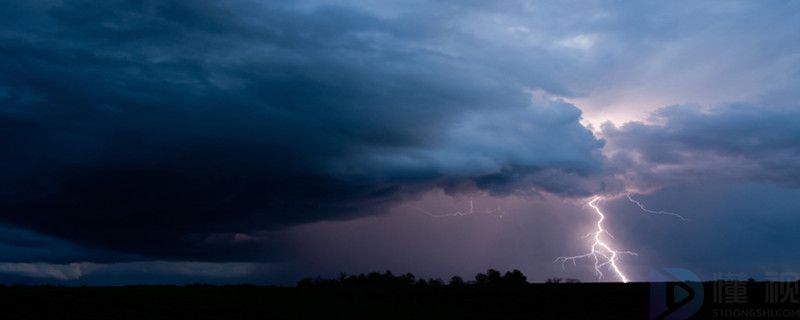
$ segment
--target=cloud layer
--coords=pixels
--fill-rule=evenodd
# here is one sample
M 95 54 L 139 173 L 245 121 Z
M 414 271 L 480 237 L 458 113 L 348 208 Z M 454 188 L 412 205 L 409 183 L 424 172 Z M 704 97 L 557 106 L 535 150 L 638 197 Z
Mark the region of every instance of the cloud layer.
M 660 109 L 652 115 L 651 123 L 630 122 L 618 127 L 608 123 L 602 127 L 602 134 L 610 141 L 606 152 L 610 155 L 611 161 L 630 184 L 644 190 L 695 181 L 742 182 L 767 182 L 794 188 L 800 186 L 800 127 L 797 122 L 800 117 L 800 112 L 797 107 L 774 107 L 743 104 L 728 104 L 705 109 L 695 105 L 679 105 Z
M 579 123 L 581 110 L 541 90 L 565 91 L 547 75 L 512 72 L 520 61 L 487 59 L 499 47 L 473 35 L 452 29 L 445 20 L 430 21 L 412 14 L 390 17 L 348 6 L 290 6 L 252 1 L 223 6 L 215 2 L 88 2 L 46 4 L 11 3 L 8 11 L 17 17 L 6 21 L 0 42 L 0 142 L 3 146 L 0 192 L 0 217 L 7 223 L 95 248 L 156 257 L 218 259 L 251 258 L 249 244 L 234 241 L 236 236 L 319 220 L 342 219 L 384 212 L 387 207 L 429 188 L 443 187 L 453 192 L 479 189 L 499 194 L 546 192 L 580 197 L 605 187 L 583 181 L 602 172 L 601 142 Z
M 635 191 L 649 191 L 695 183 L 768 183 L 796 189 L 800 180 L 798 107 L 800 67 L 797 2 L 758 3 L 729 1 L 724 3 L 670 2 L 641 5 L 586 1 L 581 3 L 438 1 L 386 2 L 338 1 L 334 4 L 306 0 L 283 3 L 268 1 L 121 1 L 7 2 L 0 4 L 0 249 L 6 273 L 75 278 L 73 261 L 89 261 L 101 265 L 122 261 L 274 261 L 297 255 L 302 242 L 286 233 L 321 222 L 380 215 L 433 193 L 445 192 L 441 197 L 478 194 L 499 199 L 560 199 Z M 545 210 L 556 212 L 576 210 L 570 205 Z M 541 234 L 566 234 L 559 228 Z M 609 118 L 618 124 L 596 125 Z

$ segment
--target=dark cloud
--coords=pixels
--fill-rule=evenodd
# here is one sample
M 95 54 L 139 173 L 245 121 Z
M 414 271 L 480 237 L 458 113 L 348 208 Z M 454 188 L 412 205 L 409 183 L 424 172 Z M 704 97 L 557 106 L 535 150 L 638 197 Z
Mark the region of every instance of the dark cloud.
M 744 104 L 729 104 L 705 109 L 695 105 L 682 105 L 663 108 L 654 113 L 650 123 L 630 122 L 618 127 L 607 123 L 601 130 L 609 142 L 608 150 L 611 155 L 611 161 L 630 183 L 644 189 L 700 180 L 768 182 L 795 188 L 800 186 L 800 128 L 797 123 L 800 113 L 796 107 L 767 107 Z
M 198 262 L 178 262 L 150 261 L 148 262 L 131 262 L 102 264 L 86 262 L 80 263 L 57 264 L 45 263 L 12 263 L 0 262 L 0 273 L 6 278 L 15 278 L 20 280 L 24 283 L 56 283 L 62 285 L 105 285 L 112 284 L 116 285 L 145 284 L 188 284 L 201 279 L 206 283 L 215 284 L 219 283 L 226 284 L 244 281 L 251 283 L 259 283 L 258 279 L 266 276 L 276 274 L 282 266 L 263 263 L 251 263 L 229 262 L 220 263 Z
M 257 259 L 256 249 L 281 251 L 258 241 L 242 243 L 235 239 L 266 237 L 264 231 L 320 220 L 345 219 L 384 212 L 391 205 L 429 188 L 465 185 L 492 193 L 547 192 L 565 195 L 586 195 L 609 186 L 588 181 L 603 173 L 600 141 L 579 123 L 581 111 L 546 92 L 569 93 L 553 79 L 536 72 L 526 73 L 519 69 L 545 53 L 530 49 L 528 59 L 490 57 L 498 48 L 468 34 L 454 33 L 444 21 L 411 15 L 387 17 L 346 6 L 292 6 L 255 2 L 226 4 L 210 1 L 109 1 L 101 3 L 79 1 L 53 4 L 5 3 L 2 13 L 17 12 L 0 26 L 0 141 L 4 149 L 0 157 L 0 217 L 5 222 L 92 248 L 156 257 L 216 260 Z
M 29 231 L 22 228 L 5 225 L 0 225 L 0 251 L 3 255 L 3 262 L 11 262 L 48 261 L 62 263 L 66 263 L 78 260 L 109 261 L 113 261 L 119 259 L 130 259 L 134 256 L 83 248 L 69 243 L 69 242 Z

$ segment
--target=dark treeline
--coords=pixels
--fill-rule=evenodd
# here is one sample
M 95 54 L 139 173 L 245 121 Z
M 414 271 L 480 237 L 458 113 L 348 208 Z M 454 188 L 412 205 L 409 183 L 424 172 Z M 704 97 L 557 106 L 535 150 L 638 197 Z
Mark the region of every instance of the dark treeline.
M 364 274 L 352 275 L 342 274 L 336 279 L 326 279 L 318 277 L 314 278 L 305 278 L 298 282 L 297 286 L 302 288 L 319 287 L 399 287 L 422 286 L 517 286 L 528 284 L 526 276 L 520 271 L 515 269 L 504 273 L 494 269 L 490 269 L 485 273 L 479 273 L 474 276 L 474 280 L 467 281 L 457 275 L 450 278 L 447 282 L 438 278 L 428 278 L 430 279 L 418 278 L 410 273 L 395 275 L 390 270 L 383 273 L 375 272 Z M 563 282 L 572 283 L 576 283 L 580 281 L 573 279 L 549 278 L 545 283 L 559 283 Z

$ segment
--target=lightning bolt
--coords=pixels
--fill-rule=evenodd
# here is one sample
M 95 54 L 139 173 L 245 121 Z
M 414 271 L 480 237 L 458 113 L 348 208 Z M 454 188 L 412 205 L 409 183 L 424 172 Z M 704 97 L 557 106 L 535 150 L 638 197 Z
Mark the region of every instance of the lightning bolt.
M 630 193 L 628 193 L 627 196 L 628 200 L 633 203 L 637 205 L 641 210 L 647 213 L 657 215 L 667 215 L 675 217 L 680 219 L 684 221 L 688 220 L 681 215 L 676 213 L 664 211 L 656 211 L 648 209 L 640 202 L 636 200 L 631 197 Z
M 593 240 L 588 253 L 574 256 L 560 257 L 556 258 L 554 262 L 561 262 L 563 269 L 566 262 L 571 261 L 575 266 L 576 260 L 585 258 L 590 259 L 594 262 L 594 270 L 600 280 L 604 276 L 603 269 L 609 269 L 624 283 L 628 283 L 628 279 L 618 264 L 620 255 L 638 255 L 634 252 L 628 251 L 624 251 L 613 249 L 609 243 L 603 240 L 603 235 L 607 235 L 613 239 L 613 237 L 603 226 L 605 215 L 597 204 L 603 198 L 599 196 L 595 196 L 588 204 L 595 212 L 597 216 L 596 230 L 586 236 L 592 236 Z
M 495 215 L 499 218 L 502 218 L 505 213 L 499 206 L 494 209 L 489 209 L 481 210 L 476 208 L 472 199 L 470 199 L 469 204 L 469 210 L 465 211 L 457 211 L 449 213 L 437 214 L 432 213 L 422 208 L 415 206 L 410 206 L 434 218 L 455 217 L 472 215 L 477 214 Z

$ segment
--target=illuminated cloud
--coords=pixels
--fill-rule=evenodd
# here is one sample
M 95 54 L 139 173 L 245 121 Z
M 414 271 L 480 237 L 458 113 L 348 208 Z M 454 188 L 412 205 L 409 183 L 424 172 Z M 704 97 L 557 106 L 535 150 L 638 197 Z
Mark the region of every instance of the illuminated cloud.
M 609 124 L 602 126 L 602 133 L 609 143 L 606 150 L 612 162 L 632 186 L 645 190 L 695 181 L 742 182 L 754 182 L 771 183 L 793 188 L 800 186 L 800 128 L 796 121 L 800 115 L 797 107 L 776 107 L 741 104 L 728 104 L 706 109 L 693 105 L 681 105 L 663 108 L 654 113 L 649 124 L 641 122 L 630 122 L 619 127 Z

